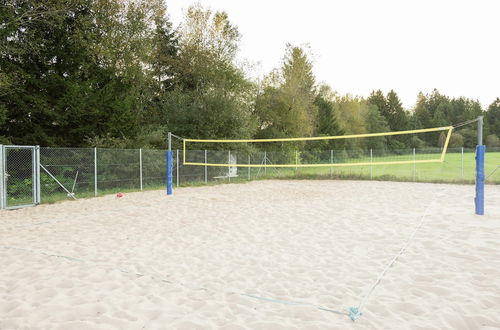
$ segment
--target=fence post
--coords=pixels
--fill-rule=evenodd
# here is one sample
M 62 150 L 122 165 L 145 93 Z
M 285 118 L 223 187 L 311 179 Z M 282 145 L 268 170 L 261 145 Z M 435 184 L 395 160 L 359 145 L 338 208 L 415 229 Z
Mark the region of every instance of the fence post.
M 94 151 L 94 193 L 96 197 L 97 195 L 97 149 L 95 146 Z
M 0 209 L 1 209 L 5 208 L 4 201 L 4 193 L 6 190 L 4 176 L 4 157 L 3 152 L 4 150 L 3 145 L 0 144 Z
M 228 165 L 232 164 L 231 163 L 231 153 L 229 149 L 228 154 Z M 228 182 L 232 181 L 230 179 L 230 167 L 228 167 Z
M 485 151 L 486 147 L 483 145 L 477 145 L 476 148 L 476 184 L 475 207 L 475 214 L 480 215 L 484 215 L 484 188 L 485 176 L 484 169 Z
M 373 151 L 371 147 L 370 152 L 370 180 L 374 179 L 373 178 Z
M 207 165 L 206 165 L 208 161 L 207 154 L 207 150 L 204 150 L 204 157 L 205 165 L 204 170 L 205 180 L 205 184 L 209 183 L 208 182 L 208 176 Z
M 330 163 L 333 164 L 333 150 L 330 150 Z M 330 176 L 332 179 L 333 175 L 333 166 L 331 166 L 330 169 Z
M 295 154 L 295 161 L 296 165 L 295 170 L 297 175 L 298 166 L 297 168 L 298 162 L 298 152 L 296 149 Z
M 267 153 L 268 152 L 264 151 L 264 173 L 266 176 L 267 172 Z
M 177 149 L 176 152 L 176 159 L 177 163 L 176 167 L 177 169 L 176 178 L 176 182 L 178 188 L 179 186 L 179 179 L 180 175 L 179 170 L 180 169 L 179 165 L 180 161 L 179 156 L 179 149 Z
M 40 180 L 41 182 L 40 174 L 40 146 L 36 146 L 36 156 L 35 160 L 36 178 L 36 199 L 35 203 L 37 204 L 41 204 L 41 193 Z
M 483 116 L 478 117 L 478 144 L 476 147 L 476 184 L 475 207 L 475 214 L 480 215 L 484 215 L 484 187 L 485 175 L 484 171 L 485 151 L 486 148 L 483 144 Z
M 251 180 L 251 168 L 249 165 L 248 170 L 248 180 Z M 250 155 L 248 155 L 248 163 L 250 166 L 251 160 Z
M 416 180 L 416 152 L 414 147 L 413 149 L 413 182 L 417 181 Z
M 173 187 L 172 178 L 173 163 L 172 159 L 171 138 L 171 132 L 168 132 L 168 136 L 167 145 L 168 143 L 166 154 L 166 191 L 167 195 L 172 195 L 173 192 L 172 185 Z
M 172 155 L 172 151 L 167 149 L 166 154 L 166 179 L 167 195 L 171 195 L 173 194 L 172 183 L 172 172 L 173 166 Z
M 465 148 L 461 147 L 461 177 L 463 181 L 464 179 L 464 149 Z
M 140 189 L 142 192 L 143 188 L 143 174 L 142 157 L 142 148 L 140 148 L 139 151 L 139 156 L 140 172 Z

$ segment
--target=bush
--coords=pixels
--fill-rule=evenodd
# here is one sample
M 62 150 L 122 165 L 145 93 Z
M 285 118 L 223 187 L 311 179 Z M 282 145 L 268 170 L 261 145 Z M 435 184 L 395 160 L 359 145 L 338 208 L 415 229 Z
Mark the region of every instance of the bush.
M 489 147 L 500 147 L 500 141 L 499 137 L 494 134 L 490 134 L 492 135 L 488 135 L 486 139 L 486 146 Z
M 451 138 L 450 136 L 449 147 L 452 148 L 459 148 L 464 146 L 464 139 L 462 135 L 458 133 L 452 133 Z

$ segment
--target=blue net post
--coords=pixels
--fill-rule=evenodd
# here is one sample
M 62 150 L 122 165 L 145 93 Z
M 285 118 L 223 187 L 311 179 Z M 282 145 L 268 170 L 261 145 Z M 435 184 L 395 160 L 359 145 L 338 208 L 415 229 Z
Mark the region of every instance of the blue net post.
M 167 195 L 172 195 L 173 193 L 172 185 L 173 177 L 172 173 L 173 165 L 172 151 L 170 150 L 169 149 L 166 153 L 166 161 L 167 169 L 166 181 L 167 191 Z
M 476 148 L 476 184 L 475 207 L 475 214 L 480 215 L 484 215 L 484 191 L 485 173 L 484 169 L 485 153 L 486 147 L 483 145 L 477 145 Z

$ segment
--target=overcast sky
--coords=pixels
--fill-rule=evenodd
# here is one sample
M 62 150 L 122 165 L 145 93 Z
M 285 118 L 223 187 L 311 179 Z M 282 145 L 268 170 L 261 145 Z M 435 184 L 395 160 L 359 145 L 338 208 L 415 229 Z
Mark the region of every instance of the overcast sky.
M 287 0 L 166 0 L 168 10 L 174 25 L 180 24 L 186 8 L 195 1 L 207 8 L 226 11 L 232 23 L 236 25 L 242 35 L 239 57 L 258 64 L 256 75 L 266 74 L 281 63 L 287 43 L 300 46 L 309 45 L 318 82 L 324 82 L 340 93 L 367 96 L 374 89 L 382 89 L 385 93 L 394 88 L 406 108 L 411 108 L 415 103 L 418 92 L 430 93 L 435 87 L 444 94 L 455 97 L 464 96 L 479 100 L 485 108 L 500 95 L 500 0 L 457 1 L 447 0 L 311 0 L 305 1 Z

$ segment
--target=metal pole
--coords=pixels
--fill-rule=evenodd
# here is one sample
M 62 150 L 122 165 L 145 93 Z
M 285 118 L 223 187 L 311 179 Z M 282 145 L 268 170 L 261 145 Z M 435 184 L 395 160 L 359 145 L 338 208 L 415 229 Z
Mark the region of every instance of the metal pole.
M 478 119 L 478 145 L 481 146 L 483 145 L 483 116 L 479 116 Z
M 140 148 L 139 151 L 139 156 L 140 172 L 140 189 L 142 192 L 143 188 L 143 176 L 142 157 L 142 148 Z
M 171 139 L 171 132 L 168 132 L 168 142 L 167 140 L 168 148 L 166 154 L 166 181 L 167 195 L 172 195 L 173 193 L 173 188 L 172 190 L 173 183 L 172 176 L 173 162 L 172 158 Z
M 333 150 L 330 150 L 330 163 L 333 164 Z M 330 169 L 330 176 L 332 179 L 333 175 L 333 166 L 331 166 Z
M 228 151 L 228 165 L 232 164 L 231 163 L 231 153 L 232 152 Z M 228 167 L 228 182 L 232 181 L 230 179 L 230 171 L 231 167 Z
M 480 215 L 484 215 L 484 187 L 485 175 L 484 170 L 485 152 L 486 148 L 483 144 L 483 116 L 478 117 L 478 145 L 476 148 L 476 184 L 475 207 L 475 214 Z
M 296 163 L 295 171 L 297 172 L 298 166 L 297 168 L 298 162 L 298 152 L 296 149 L 295 153 Z
M 370 152 L 370 179 L 373 179 L 373 164 L 372 166 L 373 160 L 373 150 L 371 147 Z
M 251 167 L 248 167 L 248 180 L 251 180 Z M 251 159 L 249 154 L 248 156 L 248 164 L 252 163 L 251 162 Z
M 180 167 L 179 166 L 180 161 L 179 156 L 179 149 L 177 149 L 176 152 L 176 166 L 177 170 L 176 177 L 176 182 L 178 188 L 179 186 L 179 179 L 180 175 L 179 170 Z
M 465 148 L 461 147 L 461 175 L 463 181 L 464 178 L 464 149 Z
M 416 155 L 415 148 L 413 148 L 413 180 L 415 183 L 416 179 Z
M 205 165 L 204 170 L 205 180 L 205 184 L 209 183 L 208 182 L 208 169 L 206 164 L 208 163 L 207 150 L 205 150 L 204 153 L 204 157 Z
M 266 176 L 267 172 L 267 153 L 268 152 L 264 151 L 264 173 Z
M 166 155 L 166 184 L 167 192 L 166 190 L 167 195 L 171 195 L 173 194 L 172 183 L 172 171 L 173 165 L 172 156 L 172 152 L 171 150 L 167 150 Z
M 6 188 L 5 189 L 4 170 L 4 149 L 3 145 L 0 145 L 0 209 L 2 209 L 5 207 L 4 204 L 4 200 Z
M 32 173 L 32 177 L 31 175 L 32 181 L 32 199 L 33 205 L 36 205 L 36 146 L 29 149 L 33 152 L 31 153 Z
M 74 194 L 69 191 L 60 181 L 47 170 L 44 166 L 40 164 L 41 168 L 59 185 L 68 195 L 68 197 L 71 197 L 76 200 L 77 199 L 74 195 Z
M 97 148 L 94 148 L 94 189 L 95 187 L 94 192 L 95 196 L 97 196 Z
M 36 146 L 36 161 L 35 159 L 36 165 L 35 163 L 36 171 L 36 203 L 39 204 L 41 203 L 41 199 L 40 174 L 40 146 Z

